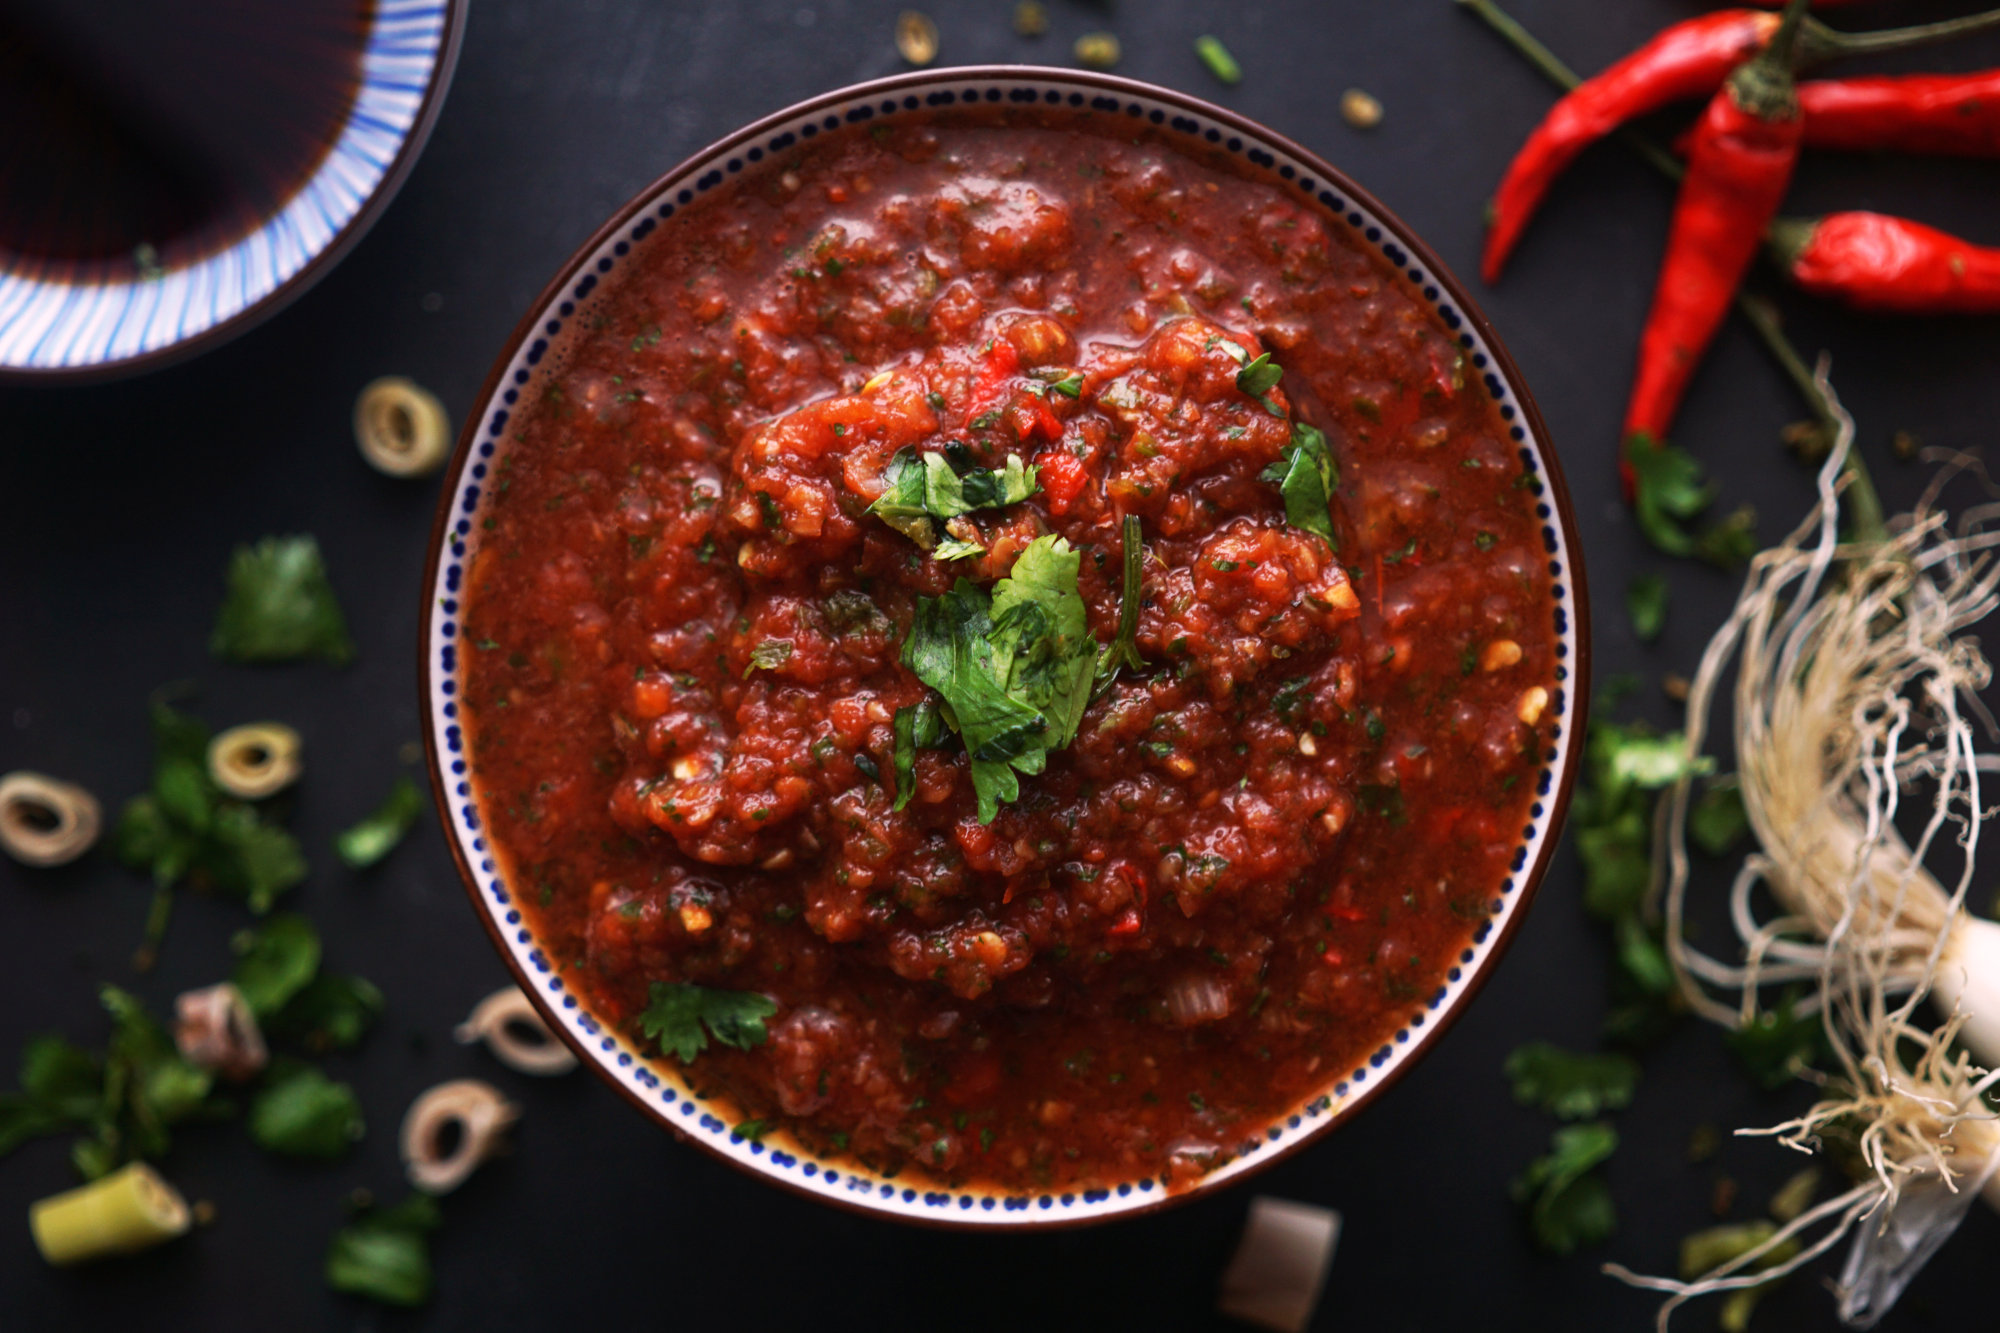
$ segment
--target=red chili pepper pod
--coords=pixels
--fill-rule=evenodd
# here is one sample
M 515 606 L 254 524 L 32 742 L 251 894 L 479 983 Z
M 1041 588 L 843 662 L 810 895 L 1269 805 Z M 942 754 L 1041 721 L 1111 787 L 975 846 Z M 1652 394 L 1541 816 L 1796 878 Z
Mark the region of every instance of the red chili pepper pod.
M 1804 144 L 1807 148 L 2000 157 L 2000 68 L 1964 74 L 1876 77 L 1805 82 L 1797 91 L 1804 123 Z
M 1803 129 L 1790 68 L 1790 44 L 1803 11 L 1803 0 L 1793 0 L 1782 29 L 1762 55 L 1736 72 L 1710 102 L 1695 131 L 1655 295 L 1641 341 L 1638 371 L 1625 419 L 1625 436 L 1642 436 L 1656 444 L 1664 440 L 1692 374 L 1729 309 L 1738 286 L 1785 194 L 1799 150 Z
M 2000 314 L 2000 249 L 1980 247 L 1933 228 L 1891 216 L 1859 211 L 1831 214 L 1814 221 L 1780 220 L 1769 229 L 1773 251 L 1782 268 L 1801 289 L 1871 311 L 1916 314 Z
M 1486 282 L 1496 282 L 1505 262 L 1552 182 L 1585 148 L 1628 121 L 1678 101 L 1711 95 L 1737 66 L 1760 50 L 1778 26 L 1777 16 L 1739 9 L 1718 12 L 1675 24 L 1597 76 L 1582 83 L 1554 105 L 1514 159 L 1493 198 L 1491 218 L 1481 269 Z

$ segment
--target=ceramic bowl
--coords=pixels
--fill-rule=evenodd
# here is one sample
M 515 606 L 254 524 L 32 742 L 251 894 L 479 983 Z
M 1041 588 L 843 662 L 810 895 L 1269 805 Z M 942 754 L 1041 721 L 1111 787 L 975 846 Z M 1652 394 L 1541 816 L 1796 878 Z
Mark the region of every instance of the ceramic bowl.
M 759 121 L 690 158 L 635 197 L 573 256 L 520 322 L 469 416 L 448 474 L 426 572 L 423 675 L 434 783 L 450 843 L 479 916 L 523 988 L 586 1063 L 653 1119 L 736 1167 L 821 1201 L 906 1220 L 973 1228 L 1079 1224 L 1130 1215 L 1225 1186 L 1321 1137 L 1381 1093 L 1424 1053 L 1479 987 L 1519 924 L 1553 852 L 1581 750 L 1587 659 L 1586 598 L 1570 504 L 1539 416 L 1509 357 L 1458 281 L 1404 224 L 1320 157 L 1236 114 L 1169 90 L 1106 75 L 1043 68 L 990 67 L 906 74 L 829 93 Z M 736 1133 L 731 1110 L 693 1095 L 678 1074 L 593 1015 L 528 925 L 486 839 L 459 720 L 459 596 L 477 542 L 489 478 L 513 443 L 506 428 L 517 404 L 539 393 L 537 379 L 595 289 L 652 246 L 674 245 L 676 212 L 768 156 L 841 125 L 911 116 L 973 103 L 1085 107 L 1166 128 L 1232 154 L 1244 167 L 1337 219 L 1399 271 L 1456 336 L 1485 391 L 1493 397 L 1536 487 L 1554 593 L 1547 611 L 1558 634 L 1554 743 L 1541 757 L 1536 798 L 1504 883 L 1440 989 L 1411 1005 L 1404 1022 L 1382 1045 L 1262 1130 L 1241 1156 L 1172 1196 L 1161 1178 L 1135 1178 L 1098 1189 L 1021 1194 L 883 1178 L 844 1160 L 819 1160 L 788 1142 L 756 1141 Z
M 108 378 L 165 364 L 231 338 L 280 309 L 316 282 L 360 238 L 391 200 L 430 133 L 457 58 L 467 0 L 377 0 L 370 10 L 358 90 L 316 168 L 272 213 L 231 243 L 158 272 L 122 278 L 105 276 L 102 265 L 65 264 L 0 253 L 0 379 L 43 381 Z

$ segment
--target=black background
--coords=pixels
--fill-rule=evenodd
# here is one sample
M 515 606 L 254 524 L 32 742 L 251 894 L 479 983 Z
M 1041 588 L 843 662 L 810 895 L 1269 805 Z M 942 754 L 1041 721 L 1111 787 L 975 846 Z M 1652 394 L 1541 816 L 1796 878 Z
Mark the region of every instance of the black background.
M 575 246 L 636 189 L 701 145 L 793 100 L 902 67 L 891 46 L 896 0 L 478 0 L 436 135 L 392 208 L 330 277 L 263 327 L 188 364 L 105 387 L 0 390 L 0 771 L 27 766 L 84 782 L 114 811 L 147 781 L 146 697 L 166 682 L 197 682 L 196 710 L 215 725 L 279 717 L 304 733 L 308 768 L 292 816 L 315 871 L 289 901 L 323 928 L 328 966 L 372 977 L 389 997 L 388 1017 L 358 1054 L 329 1062 L 360 1091 L 372 1128 L 341 1163 L 306 1167 L 263 1157 L 234 1126 L 186 1128 L 164 1168 L 190 1195 L 216 1204 L 215 1225 L 168 1249 L 84 1272 L 49 1271 L 23 1225 L 26 1202 L 73 1184 L 65 1140 L 39 1141 L 0 1161 L 0 1329 L 549 1328 L 564 1325 L 1216 1328 L 1215 1284 L 1254 1192 L 1337 1207 L 1347 1222 L 1315 1328 L 1361 1330 L 1643 1328 L 1653 1301 L 1596 1273 L 1600 1258 L 1667 1272 L 1678 1236 L 1707 1223 L 1717 1176 L 1741 1183 L 1735 1217 L 1754 1216 L 1799 1159 L 1757 1139 L 1690 1166 L 1684 1148 L 1695 1125 L 1767 1125 L 1802 1103 L 1751 1089 L 1709 1031 L 1690 1024 L 1652 1056 L 1609 1172 L 1623 1222 L 1612 1241 L 1565 1263 L 1532 1252 L 1506 1189 L 1553 1123 L 1512 1103 L 1498 1067 L 1507 1049 L 1531 1037 L 1588 1047 L 1604 1011 L 1604 942 L 1578 909 L 1578 869 L 1565 851 L 1492 983 L 1423 1064 L 1349 1126 L 1249 1184 L 1145 1220 L 1035 1236 L 945 1234 L 853 1217 L 798 1200 L 674 1142 L 588 1074 L 529 1081 L 450 1041 L 449 1028 L 507 976 L 468 907 L 437 827 L 428 821 L 377 871 L 345 873 L 328 838 L 378 801 L 421 732 L 415 674 L 420 578 L 436 485 L 380 478 L 356 456 L 347 419 L 356 390 L 379 373 L 411 374 L 462 414 L 524 307 Z M 1467 276 L 1476 271 L 1482 201 L 1550 96 L 1541 79 L 1449 0 L 1053 1 L 1047 37 L 1016 37 L 1009 0 L 924 0 L 943 32 L 941 63 L 1068 61 L 1077 34 L 1110 27 L 1125 44 L 1119 72 L 1207 95 L 1302 141 L 1369 187 Z M 1590 152 L 1555 190 L 1499 289 L 1477 292 L 1542 405 L 1576 496 L 1594 604 L 1598 677 L 1638 671 L 1648 684 L 1618 711 L 1678 724 L 1654 683 L 1664 670 L 1688 672 L 1734 590 L 1728 576 L 1651 555 L 1615 496 L 1612 451 L 1672 195 L 1648 169 L 1613 144 Z M 132 974 L 148 889 L 101 853 L 54 873 L 0 863 L 0 1054 L 42 1029 L 99 1041 L 98 981 L 133 985 L 162 1011 L 177 991 L 223 975 L 239 907 L 186 898 L 155 973 Z M 445 1201 L 435 1301 L 420 1314 L 385 1313 L 324 1291 L 320 1261 L 350 1189 L 401 1195 L 394 1130 L 411 1097 L 435 1080 L 490 1077 L 526 1106 L 515 1151 Z M 1992 435 L 2000 333 L 1993 322 L 1865 320 L 1788 294 L 1782 301 L 1799 344 L 1828 350 L 1891 510 L 1908 505 L 1925 471 L 1889 459 L 1889 433 L 1907 427 L 1931 444 L 1977 449 Z M 232 544 L 290 530 L 318 534 L 362 652 L 352 668 L 235 669 L 211 663 L 204 649 Z M 1775 439 L 1801 405 L 1744 328 L 1726 330 L 1693 388 L 1677 434 L 1775 533 L 1808 503 L 1809 479 Z M 1789 212 L 1873 206 L 1992 241 L 2000 171 L 1991 164 L 1823 158 L 1802 166 Z M 1594 71 L 1697 5 L 1679 0 L 1516 0 L 1516 12 L 1576 67 Z M 1994 1216 L 1979 1207 L 1883 1328 L 1989 1327 Z M 1621 607 L 1627 578 L 1652 567 L 1669 573 L 1675 598 L 1664 642 L 1639 645 Z M 1831 1299 L 1807 1276 L 1766 1301 L 1757 1329 L 1831 1327 Z M 1246 72 L 1234 90 L 1208 77 L 1190 47 L 1203 31 L 1224 36 Z M 2000 61 L 2000 39 L 1872 66 L 1971 68 Z M 1952 7 L 1888 0 L 1837 13 L 1848 24 L 1935 18 Z M 1351 84 L 1380 96 L 1388 118 L 1368 133 L 1342 123 L 1336 99 Z M 1677 1326 L 1712 1327 L 1713 1309 L 1696 1307 Z

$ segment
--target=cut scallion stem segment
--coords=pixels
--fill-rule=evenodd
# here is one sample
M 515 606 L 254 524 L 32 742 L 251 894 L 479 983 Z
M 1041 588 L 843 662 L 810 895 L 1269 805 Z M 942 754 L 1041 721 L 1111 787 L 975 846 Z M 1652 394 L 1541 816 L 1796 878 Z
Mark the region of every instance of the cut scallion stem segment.
M 185 1233 L 191 1224 L 190 1210 L 180 1194 L 148 1165 L 135 1163 L 86 1185 L 36 1202 L 30 1209 L 30 1228 L 38 1249 L 49 1264 L 63 1266 L 148 1248 Z

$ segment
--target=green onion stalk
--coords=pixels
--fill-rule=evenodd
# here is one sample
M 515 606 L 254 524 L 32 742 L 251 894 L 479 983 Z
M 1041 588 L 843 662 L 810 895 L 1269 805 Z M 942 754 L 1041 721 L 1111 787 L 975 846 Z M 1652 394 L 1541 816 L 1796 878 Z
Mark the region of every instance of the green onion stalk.
M 1975 723 L 1990 721 L 1976 698 L 1992 671 L 1967 631 L 2000 604 L 1999 505 L 1982 505 L 1951 523 L 1930 492 L 1913 512 L 1890 519 L 1877 534 L 1843 536 L 1841 521 L 1855 431 L 1821 366 L 1816 382 L 1837 423 L 1833 449 L 1817 475 L 1818 503 L 1788 538 L 1755 556 L 1732 614 L 1709 643 L 1689 692 L 1685 753 L 1699 757 L 1730 674 L 1739 789 L 1758 848 L 1745 859 L 1727 894 L 1737 956 L 1723 959 L 1695 947 L 1686 926 L 1690 871 L 1685 841 L 1692 781 L 1685 778 L 1665 795 L 1657 877 L 1668 954 L 1691 1011 L 1731 1030 L 1756 1022 L 1770 988 L 1799 990 L 1791 1012 L 1819 1018 L 1831 1057 L 1818 1100 L 1805 1114 L 1770 1128 L 1746 1130 L 1811 1154 L 1836 1141 L 1850 1148 L 1858 1183 L 1777 1230 L 1764 1242 L 1692 1281 L 1644 1277 L 1608 1264 L 1612 1276 L 1668 1294 L 1658 1325 L 1692 1297 L 1763 1285 L 1852 1239 L 1837 1286 L 1841 1319 L 1863 1329 L 1878 1321 L 1981 1194 L 2000 1208 L 2000 1127 L 1985 1099 L 2000 1080 L 2000 925 L 1967 911 L 1981 831 L 1981 776 L 2000 760 L 1975 748 Z

